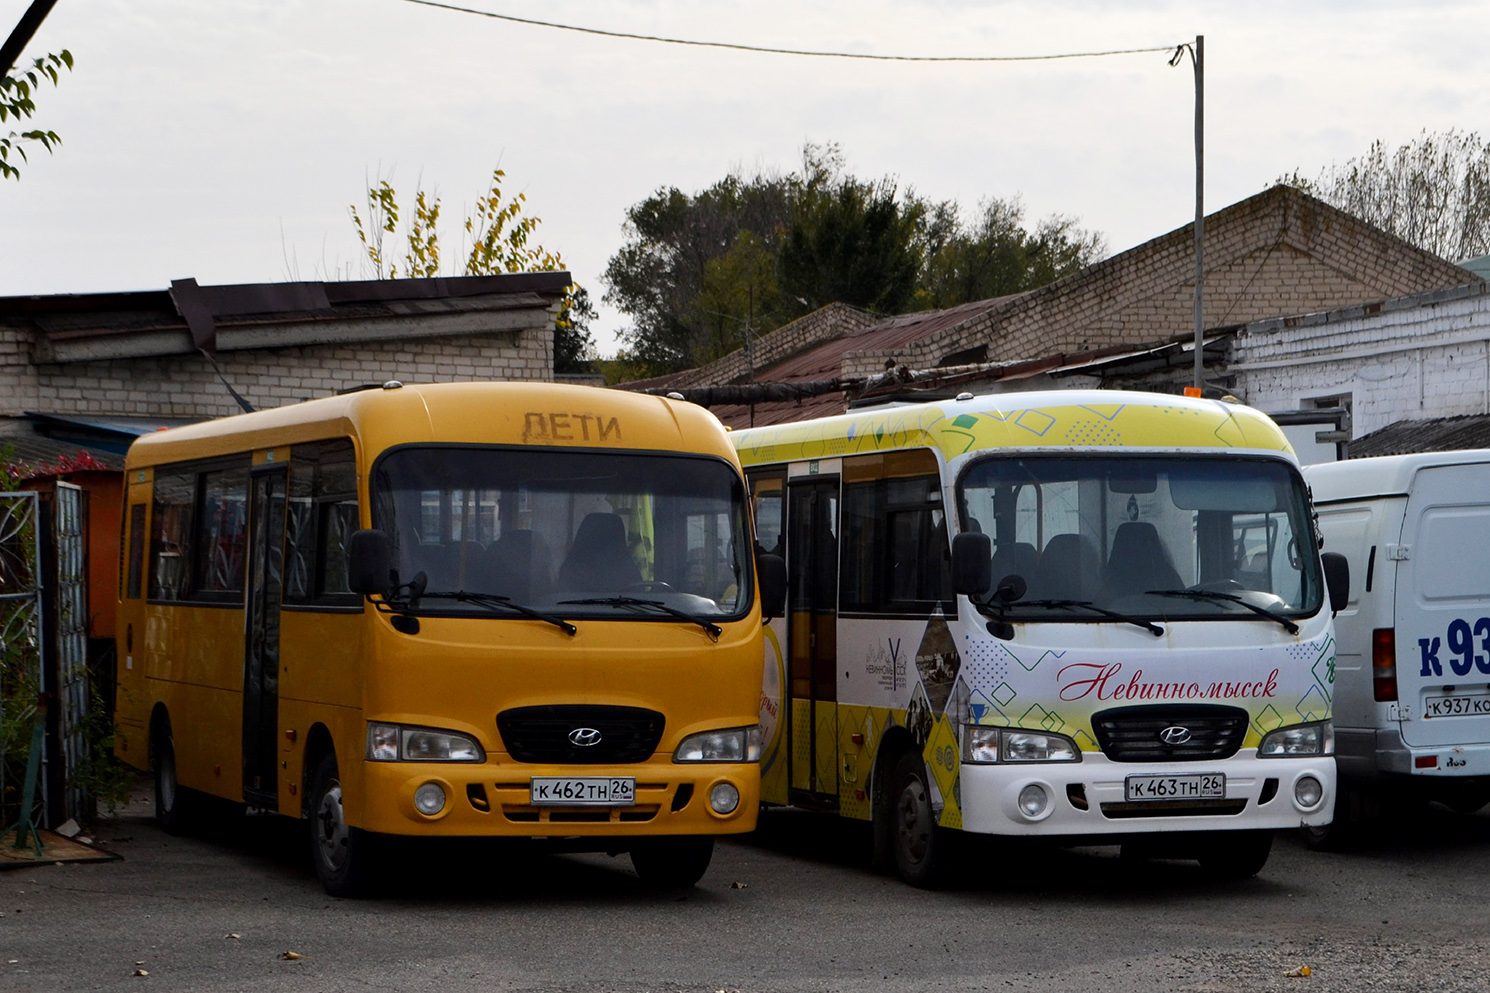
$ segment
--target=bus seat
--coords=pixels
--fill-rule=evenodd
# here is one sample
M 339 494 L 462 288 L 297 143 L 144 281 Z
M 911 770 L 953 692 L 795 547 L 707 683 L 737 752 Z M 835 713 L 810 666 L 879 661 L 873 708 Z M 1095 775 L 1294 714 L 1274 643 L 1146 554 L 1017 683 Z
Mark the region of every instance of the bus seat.
M 1102 601 L 1143 593 L 1148 590 L 1184 588 L 1183 583 L 1152 523 L 1129 521 L 1120 524 L 1115 533 L 1103 576 Z
M 1028 599 L 1063 599 L 1088 600 L 1099 577 L 1099 557 L 1095 547 L 1090 540 L 1077 533 L 1063 533 L 1052 536 L 1041 553 L 1029 583 Z
M 1028 581 L 1034 570 L 1039 554 L 1034 545 L 1026 542 L 1016 542 L 998 546 L 992 557 L 992 580 L 995 589 L 1004 578 L 1015 573 Z
M 513 598 L 520 602 L 525 602 L 552 592 L 552 556 L 541 534 L 527 529 L 512 529 L 504 532 L 485 552 L 483 561 L 485 584 L 482 591 Z
M 556 584 L 558 589 L 569 591 L 610 591 L 641 582 L 640 570 L 628 550 L 624 524 L 619 515 L 612 513 L 590 513 L 581 521 L 569 552 L 559 570 Z

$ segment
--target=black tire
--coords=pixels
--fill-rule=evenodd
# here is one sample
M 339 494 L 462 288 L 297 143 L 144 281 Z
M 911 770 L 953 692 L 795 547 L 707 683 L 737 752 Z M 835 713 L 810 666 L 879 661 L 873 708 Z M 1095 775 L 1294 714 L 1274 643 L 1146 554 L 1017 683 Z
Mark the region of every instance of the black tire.
M 1268 830 L 1218 832 L 1205 838 L 1198 859 L 1201 866 L 1213 879 L 1240 880 L 1256 876 L 1267 863 L 1273 839 L 1273 832 Z
M 1299 829 L 1300 835 L 1306 846 L 1315 851 L 1328 852 L 1344 851 L 1353 845 L 1359 835 L 1360 819 L 1358 811 L 1359 802 L 1347 788 L 1337 788 L 1331 824 L 1316 826 L 1302 825 Z
M 706 872 L 711 861 L 714 848 L 714 838 L 710 836 L 666 836 L 637 843 L 630 851 L 630 858 L 639 877 L 650 887 L 661 890 L 687 889 L 696 885 Z
M 155 731 L 151 754 L 154 777 L 155 809 L 156 818 L 162 829 L 170 835 L 179 836 L 188 833 L 194 824 L 199 798 L 193 791 L 181 786 L 178 782 L 173 737 L 168 719 L 162 721 Z
M 1490 786 L 1483 783 L 1464 784 L 1464 785 L 1445 796 L 1441 802 L 1457 813 L 1464 815 L 1472 815 L 1490 803 Z
M 357 897 L 369 891 L 374 877 L 375 840 L 369 833 L 346 824 L 343 811 L 341 787 L 335 755 L 328 752 L 318 760 L 312 779 L 313 788 L 310 797 L 310 845 L 317 874 L 326 892 L 334 897 Z
M 940 884 L 945 874 L 948 840 L 946 831 L 937 824 L 925 764 L 919 751 L 912 750 L 901 756 L 895 767 L 887 813 L 895 872 L 904 882 L 919 888 L 933 888 Z

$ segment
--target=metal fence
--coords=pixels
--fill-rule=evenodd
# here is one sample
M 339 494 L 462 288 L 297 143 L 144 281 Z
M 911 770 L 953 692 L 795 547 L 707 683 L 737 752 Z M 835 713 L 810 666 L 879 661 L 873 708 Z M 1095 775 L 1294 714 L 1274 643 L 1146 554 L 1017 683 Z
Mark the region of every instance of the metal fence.
M 15 753 L 28 747 L 38 694 L 43 690 L 44 614 L 42 600 L 40 500 L 36 492 L 0 493 L 0 713 L 3 717 L 5 733 L 0 740 L 0 823 L 11 823 L 20 813 L 20 781 L 17 770 L 24 770 L 27 755 Z
M 55 550 L 55 582 L 50 589 L 54 597 L 55 635 L 52 645 L 56 653 L 55 686 L 47 685 L 46 690 L 55 693 L 58 703 L 57 743 L 63 767 L 65 817 L 82 818 L 88 800 L 76 774 L 86 761 L 82 724 L 89 707 L 88 650 L 88 613 L 84 492 L 78 485 L 57 481 L 55 495 L 55 513 L 52 537 Z

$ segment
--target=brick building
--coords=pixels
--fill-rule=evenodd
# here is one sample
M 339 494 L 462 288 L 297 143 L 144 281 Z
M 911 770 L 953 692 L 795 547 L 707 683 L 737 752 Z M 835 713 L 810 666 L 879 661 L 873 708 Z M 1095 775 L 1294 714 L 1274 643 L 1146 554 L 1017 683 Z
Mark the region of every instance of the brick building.
M 463 380 L 553 380 L 553 327 L 570 274 L 553 273 L 353 282 L 317 282 L 199 286 L 192 280 L 177 281 L 168 291 L 0 298 L 0 438 L 35 459 L 83 445 L 121 452 L 129 437 L 154 428 L 240 412 L 235 392 L 255 409 L 280 406 L 361 384 L 397 379 L 424 382 Z
M 1490 288 L 1484 280 L 1465 281 L 1467 285 L 1318 313 L 1254 322 L 1238 330 L 1233 338 L 1229 367 L 1236 395 L 1253 406 L 1275 412 L 1337 407 L 1346 413 L 1350 456 L 1490 445 Z
M 802 384 L 864 379 L 894 368 L 936 372 L 923 379 L 948 388 L 986 391 L 1057 386 L 1138 386 L 1175 390 L 1191 381 L 1194 277 L 1193 225 L 1188 225 L 1035 290 L 938 311 L 907 314 L 881 320 L 840 305 L 820 310 L 761 338 L 754 346 L 754 383 Z M 1472 274 L 1292 188 L 1280 185 L 1208 216 L 1205 223 L 1205 303 L 1207 381 L 1229 389 L 1233 384 L 1227 365 L 1229 336 L 1236 328 L 1281 315 L 1325 311 L 1466 284 Z M 796 400 L 713 407 L 732 426 L 776 423 L 841 412 L 847 396 L 839 391 Z M 704 367 L 628 386 L 688 390 L 751 381 L 744 352 L 736 352 Z

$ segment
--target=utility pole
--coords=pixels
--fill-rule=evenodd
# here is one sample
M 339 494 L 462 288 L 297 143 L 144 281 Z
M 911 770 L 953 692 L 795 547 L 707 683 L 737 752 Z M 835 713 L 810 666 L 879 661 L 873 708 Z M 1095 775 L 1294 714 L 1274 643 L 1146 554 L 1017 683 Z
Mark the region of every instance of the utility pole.
M 0 48 L 0 75 L 8 75 L 17 64 L 22 52 L 55 4 L 57 0 L 34 0 L 4 43 Z
M 1194 334 L 1194 388 L 1197 395 L 1203 395 L 1204 382 L 1203 363 L 1203 280 L 1204 276 L 1203 255 L 1203 227 L 1204 223 L 1203 202 L 1204 175 L 1203 140 L 1203 35 L 1197 35 L 1192 52 L 1195 86 L 1195 112 L 1194 135 L 1195 159 L 1195 201 L 1194 246 L 1195 264 L 1193 306 Z

